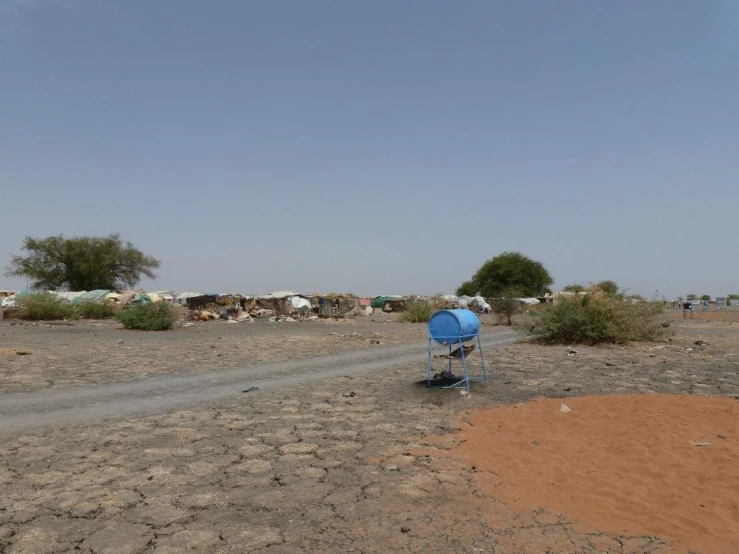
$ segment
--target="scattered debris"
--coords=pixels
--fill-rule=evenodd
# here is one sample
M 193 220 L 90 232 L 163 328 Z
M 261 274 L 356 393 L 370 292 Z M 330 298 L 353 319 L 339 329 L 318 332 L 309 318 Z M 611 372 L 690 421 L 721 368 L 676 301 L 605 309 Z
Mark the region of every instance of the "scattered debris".
M 403 533 L 407 533 L 411 530 L 410 528 L 406 526 L 402 526 L 401 528 L 401 532 Z
M 439 373 L 437 373 L 433 376 L 433 380 L 439 380 L 458 381 L 462 378 L 457 376 L 450 371 L 446 370 Z
M 259 390 L 259 387 L 255 386 L 241 391 L 241 393 L 246 393 L 253 392 Z
M 567 354 L 569 356 L 574 356 L 578 354 L 578 351 L 572 348 L 569 348 Z
M 727 436 L 723 434 L 718 434 L 717 437 L 718 438 L 722 440 L 726 440 L 727 438 Z
M 470 353 L 475 350 L 476 346 L 475 344 L 465 346 L 464 344 L 460 349 L 459 347 L 453 350 L 452 350 L 450 354 L 444 354 L 436 356 L 437 359 L 458 359 L 462 357 L 462 352 L 466 356 Z
M 699 447 L 706 447 L 710 445 L 710 442 L 699 442 L 691 441 L 691 445 Z
M 351 392 L 347 392 L 343 393 L 343 396 L 348 398 L 352 398 L 357 396 L 356 392 L 352 391 Z
M 698 346 L 707 346 L 709 343 L 703 340 L 696 340 L 694 344 Z
M 566 404 L 562 403 L 560 407 L 560 412 L 565 413 L 571 412 L 571 410 Z

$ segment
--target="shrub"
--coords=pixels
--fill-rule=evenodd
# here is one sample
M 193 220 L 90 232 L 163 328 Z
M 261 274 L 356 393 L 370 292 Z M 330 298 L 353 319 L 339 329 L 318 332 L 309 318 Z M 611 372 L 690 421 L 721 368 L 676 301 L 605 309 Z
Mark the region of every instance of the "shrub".
M 399 316 L 399 322 L 420 323 L 428 322 L 432 315 L 441 309 L 442 304 L 439 298 L 435 298 L 430 300 L 413 300 L 408 303 L 406 310 Z
M 501 296 L 490 300 L 491 307 L 493 312 L 498 315 L 501 320 L 505 319 L 507 325 L 512 325 L 512 316 L 522 311 L 522 304 L 518 299 L 521 295 L 520 291 L 515 288 L 508 288 L 503 290 Z
M 69 319 L 74 316 L 74 308 L 69 302 L 49 292 L 41 292 L 28 295 L 20 299 L 20 306 L 19 316 L 21 319 L 34 320 L 54 320 Z
M 636 302 L 617 297 L 592 292 L 581 297 L 560 298 L 556 303 L 541 311 L 541 316 L 531 326 L 529 330 L 539 342 L 552 343 L 577 344 L 620 343 L 638 340 L 655 340 L 662 336 L 666 330 L 662 323 L 663 304 L 659 302 Z
M 171 329 L 175 322 L 175 317 L 171 305 L 165 302 L 151 303 L 147 302 L 133 305 L 127 307 L 117 314 L 116 317 L 123 325 L 125 329 L 154 331 Z
M 113 317 L 114 311 L 112 307 L 107 303 L 95 302 L 84 302 L 76 307 L 75 314 L 78 318 L 85 319 L 104 319 Z

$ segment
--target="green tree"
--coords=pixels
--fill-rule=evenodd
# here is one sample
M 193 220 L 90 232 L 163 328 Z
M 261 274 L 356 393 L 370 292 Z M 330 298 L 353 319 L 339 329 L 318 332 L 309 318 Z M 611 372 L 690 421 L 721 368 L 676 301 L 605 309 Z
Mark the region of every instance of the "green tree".
M 512 316 L 521 311 L 521 303 L 518 299 L 521 295 L 518 289 L 510 287 L 503 290 L 500 296 L 491 299 L 491 307 L 493 312 L 502 317 L 505 317 L 507 321 L 507 325 L 512 325 Z
M 701 296 L 701 301 L 709 301 L 711 300 L 711 296 L 707 294 L 705 294 Z
M 470 281 L 466 281 L 457 289 L 456 294 L 460 296 L 476 296 L 478 292 L 477 286 L 475 284 L 472 280 L 468 280 Z
M 614 295 L 618 294 L 618 285 L 614 281 L 610 280 L 604 280 L 597 284 L 596 283 L 596 287 L 601 289 L 605 293 L 610 295 Z
M 733 294 L 728 294 L 727 297 L 730 300 L 739 300 L 739 294 L 731 293 Z
M 690 301 L 693 301 L 697 299 L 697 295 L 693 293 L 689 293 L 691 294 L 687 294 L 686 299 Z
M 505 252 L 485 262 L 478 270 L 470 281 L 465 282 L 459 290 L 469 290 L 473 288 L 480 292 L 483 297 L 490 298 L 500 297 L 505 290 L 515 288 L 524 296 L 537 296 L 542 293 L 544 288 L 552 284 L 553 280 L 548 272 L 541 263 L 533 260 L 517 252 Z
M 153 270 L 160 266 L 160 261 L 143 253 L 128 242 L 123 242 L 118 234 L 113 234 L 107 237 L 79 237 L 65 238 L 61 235 L 44 238 L 25 237 L 22 249 L 27 255 L 13 255 L 6 276 L 21 276 L 32 280 L 33 289 L 57 289 L 82 290 L 131 288 L 140 281 L 142 275 L 154 278 Z
M 564 287 L 563 287 L 562 291 L 567 292 L 573 292 L 575 293 L 582 292 L 586 289 L 583 285 L 579 284 L 571 284 Z

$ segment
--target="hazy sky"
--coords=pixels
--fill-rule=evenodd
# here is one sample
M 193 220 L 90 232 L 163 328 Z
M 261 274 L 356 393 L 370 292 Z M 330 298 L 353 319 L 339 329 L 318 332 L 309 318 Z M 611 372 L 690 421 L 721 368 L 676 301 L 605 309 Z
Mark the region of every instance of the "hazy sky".
M 163 261 L 158 281 L 142 283 L 146 288 L 252 293 L 289 289 L 311 292 L 348 291 L 366 295 L 451 292 L 488 257 L 517 250 L 545 264 L 559 286 L 610 278 L 631 291 L 651 296 L 739 292 L 739 1 L 671 1 L 275 0 L 0 0 L 0 266 L 6 266 L 26 235 L 105 235 L 115 232 Z M 0 288 L 25 288 L 25 280 L 0 278 Z

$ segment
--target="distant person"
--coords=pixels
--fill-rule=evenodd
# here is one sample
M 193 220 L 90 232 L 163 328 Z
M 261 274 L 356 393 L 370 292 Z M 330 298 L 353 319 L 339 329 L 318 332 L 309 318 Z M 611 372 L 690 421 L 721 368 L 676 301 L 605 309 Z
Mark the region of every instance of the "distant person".
M 683 303 L 683 317 L 687 319 L 687 314 L 690 313 L 690 317 L 693 318 L 692 301 L 689 300 Z

